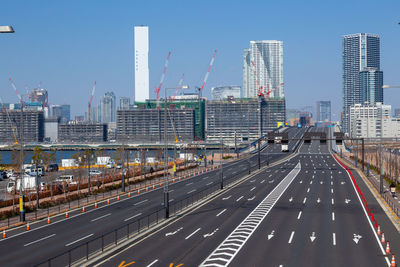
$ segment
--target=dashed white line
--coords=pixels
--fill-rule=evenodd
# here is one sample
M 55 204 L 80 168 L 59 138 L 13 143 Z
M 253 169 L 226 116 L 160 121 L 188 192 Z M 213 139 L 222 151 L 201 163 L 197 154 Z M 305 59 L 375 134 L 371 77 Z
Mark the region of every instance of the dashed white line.
M 289 239 L 288 243 L 290 244 L 292 241 L 293 237 L 295 233 L 295 231 L 292 231 L 292 232 Z
M 136 203 L 135 202 L 134 206 L 139 205 L 149 200 L 147 199 L 144 200 Z
M 24 245 L 24 247 L 28 246 L 35 243 L 39 242 L 52 237 L 56 235 L 57 234 L 54 234 L 47 236 L 37 240 L 31 242 Z
M 213 184 L 213 182 L 208 183 L 206 184 L 207 186 Z
M 301 210 L 298 215 L 297 219 L 300 219 L 302 212 Z
M 335 215 L 333 211 L 332 214 L 332 221 L 335 221 Z
M 336 244 L 336 235 L 337 234 L 333 233 L 333 241 L 332 239 L 333 242 L 334 247 Z
M 159 261 L 158 260 L 157 258 L 156 260 L 155 260 L 145 267 L 150 267 Z
M 221 211 L 221 212 L 216 215 L 217 218 L 219 216 L 226 211 L 228 209 L 225 209 Z
M 306 198 L 307 200 L 306 196 L 303 201 L 303 204 L 307 203 L 306 202 Z
M 242 195 L 241 197 L 240 197 L 236 200 L 237 202 L 241 200 L 243 197 Z
M 333 189 L 331 189 L 331 193 L 333 194 Z
M 188 194 L 192 193 L 196 191 L 196 189 L 192 190 L 186 193 Z
M 333 198 L 331 199 L 332 205 L 334 205 L 334 199 Z
M 309 187 L 307 190 L 307 194 L 310 190 L 310 189 Z
M 252 191 L 257 187 L 254 187 L 249 190 Z
M 91 220 L 91 222 L 93 222 L 106 217 L 111 215 L 111 213 L 106 214 L 104 215 Z
M 192 182 L 185 185 L 188 186 L 194 183 Z
M 72 242 L 65 245 L 65 246 L 69 246 L 78 242 L 91 236 L 93 236 L 93 232 L 92 234 L 86 236 Z
M 124 221 L 127 221 L 132 219 L 138 216 L 142 215 L 142 213 L 139 213 L 137 214 L 125 219 Z
M 199 228 L 185 238 L 185 240 L 189 239 L 189 238 L 199 231 L 200 231 L 201 228 Z

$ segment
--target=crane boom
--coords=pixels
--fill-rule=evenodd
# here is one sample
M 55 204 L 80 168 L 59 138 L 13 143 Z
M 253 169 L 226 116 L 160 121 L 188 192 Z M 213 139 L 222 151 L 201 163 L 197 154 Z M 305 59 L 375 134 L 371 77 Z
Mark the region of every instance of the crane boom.
M 25 105 L 22 98 L 15 85 L 12 79 L 10 77 L 9 80 L 16 94 L 19 99 L 22 106 L 26 106 Z
M 181 88 L 183 81 L 184 77 L 184 73 L 183 73 L 179 82 L 177 86 L 173 97 L 171 97 L 171 100 L 174 100 L 176 96 L 179 89 L 180 88 Z
M 256 83 L 258 91 L 258 96 L 261 97 L 259 96 L 264 96 L 264 92 L 263 94 L 262 89 L 263 87 L 259 85 L 258 77 L 257 75 L 256 68 L 254 62 L 255 61 L 251 61 L 252 67 L 253 65 L 253 70 L 256 81 Z
M 164 80 L 166 71 L 168 66 L 168 64 L 170 57 L 171 53 L 170 50 L 166 59 L 165 63 L 161 77 L 160 82 L 158 87 L 155 87 L 156 96 L 157 100 L 157 107 L 159 107 L 160 92 L 161 88 L 162 85 Z
M 266 93 L 269 99 L 270 96 L 270 93 L 282 86 L 284 85 L 284 83 L 280 83 L 280 84 L 271 90 L 268 89 Z
M 214 50 L 214 53 L 210 62 L 207 72 L 203 81 L 203 83 L 200 89 L 201 90 L 203 90 L 206 83 L 211 70 L 212 66 L 214 62 L 217 50 Z

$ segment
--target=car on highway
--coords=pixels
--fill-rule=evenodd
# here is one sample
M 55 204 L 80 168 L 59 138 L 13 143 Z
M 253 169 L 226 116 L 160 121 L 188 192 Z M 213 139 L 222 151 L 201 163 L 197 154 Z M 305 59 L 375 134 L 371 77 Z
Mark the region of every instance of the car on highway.
M 122 164 L 117 164 L 116 167 L 116 169 L 122 169 Z
M 55 181 L 57 183 L 63 183 L 72 184 L 76 184 L 78 183 L 74 180 L 74 176 L 72 175 L 62 175 L 58 177 Z
M 49 164 L 46 169 L 47 173 L 48 172 L 58 171 L 59 167 L 58 169 L 58 164 Z
M 99 175 L 103 173 L 99 170 L 95 169 L 91 169 L 89 172 L 90 175 Z

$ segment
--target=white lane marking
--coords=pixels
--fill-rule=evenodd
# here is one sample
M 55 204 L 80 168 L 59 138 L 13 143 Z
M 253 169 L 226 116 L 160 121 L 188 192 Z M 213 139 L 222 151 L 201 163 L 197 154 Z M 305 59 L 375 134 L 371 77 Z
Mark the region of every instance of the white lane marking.
M 144 200 L 136 203 L 135 202 L 134 206 L 139 205 L 149 200 L 147 199 Z
M 306 196 L 303 201 L 303 204 L 307 203 L 306 202 L 306 198 L 307 200 Z
M 206 184 L 207 186 L 213 184 L 213 182 L 208 183 Z
M 265 182 L 265 179 L 260 182 L 261 184 Z
M 289 200 L 289 202 L 292 202 L 293 201 L 293 197 L 292 196 Z
M 303 181 L 302 180 L 298 182 L 300 183 L 301 185 Z
M 192 193 L 196 191 L 196 189 L 192 190 L 186 193 L 188 194 Z
M 231 198 L 231 195 L 229 196 L 221 199 L 223 200 L 227 200 Z
M 345 201 L 346 204 L 348 204 L 351 200 L 346 198 Z
M 93 234 L 93 233 L 86 236 L 72 242 L 65 245 L 65 246 L 69 246 L 78 242 L 89 237 L 95 235 Z
M 205 177 L 201 178 L 204 180 L 210 178 L 207 176 Z
M 39 242 L 52 237 L 56 235 L 57 234 L 53 234 L 48 236 L 47 236 L 31 242 L 24 245 L 24 247 L 28 246 L 35 243 Z
M 200 231 L 201 228 L 199 228 L 185 238 L 186 241 L 188 239 L 199 231 Z
M 332 221 L 335 221 L 335 214 L 336 213 L 332 212 Z
M 315 232 L 312 232 L 312 235 L 310 237 L 312 243 L 316 238 L 315 233 Z
M 310 189 L 309 187 L 307 190 L 307 194 L 310 190 Z
M 241 197 L 239 197 L 236 201 L 236 202 L 240 201 L 243 197 L 242 195 Z
M 357 234 L 353 234 L 353 240 L 357 245 L 359 241 L 362 237 L 362 236 Z
M 192 182 L 185 185 L 188 186 L 194 183 Z
M 269 240 L 274 236 L 274 232 L 276 231 L 272 230 L 270 234 L 268 236 L 268 240 Z
M 295 233 L 295 231 L 292 231 L 292 232 L 289 239 L 288 243 L 290 244 L 291 243 Z
M 298 215 L 297 219 L 300 219 L 302 212 L 301 210 Z
M 111 215 L 111 213 L 106 214 L 104 215 L 91 220 L 91 222 L 93 222 L 106 217 Z
M 332 239 L 333 242 L 334 247 L 336 244 L 336 235 L 337 234 L 333 233 L 333 241 Z
M 333 189 L 331 189 L 331 193 L 333 194 Z
M 213 232 L 206 234 L 203 235 L 204 238 L 211 236 L 216 233 L 219 229 L 220 228 L 216 228 Z
M 251 197 L 253 198 L 249 198 L 246 200 L 250 201 L 255 199 L 255 196 Z
M 138 214 L 132 216 L 125 219 L 124 221 L 127 221 L 132 219 L 138 216 L 142 215 L 142 213 L 138 213 Z
M 145 267 L 150 267 L 159 261 L 158 260 L 157 258 L 156 260 L 155 260 Z
M 334 199 L 333 198 L 331 199 L 332 205 L 334 205 Z
M 165 236 L 169 236 L 174 235 L 183 229 L 183 227 L 181 227 L 176 230 L 177 231 L 166 233 Z
M 331 185 L 333 185 L 333 182 L 331 180 Z
M 174 189 L 170 189 L 172 190 L 169 190 L 169 192 L 174 192 Z
M 216 215 L 217 218 L 219 216 L 226 211 L 228 209 L 225 209 L 223 210 Z
M 310 181 L 310 184 L 314 183 L 312 182 L 314 181 Z
M 320 203 L 321 201 L 319 197 L 317 200 L 317 203 Z
M 252 191 L 257 187 L 252 187 L 254 188 L 250 189 L 250 191 Z

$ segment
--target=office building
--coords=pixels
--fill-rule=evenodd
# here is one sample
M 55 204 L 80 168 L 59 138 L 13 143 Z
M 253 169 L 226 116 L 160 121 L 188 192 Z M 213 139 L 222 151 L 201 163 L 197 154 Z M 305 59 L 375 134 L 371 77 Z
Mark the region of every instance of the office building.
M 134 26 L 134 46 L 135 70 L 135 101 L 143 102 L 149 98 L 149 76 L 148 59 L 149 43 L 148 26 Z
M 99 108 L 100 110 L 99 114 L 100 116 L 99 121 L 103 123 L 108 123 L 117 121 L 116 120 L 116 98 L 114 93 L 112 92 L 106 92 L 104 96 L 101 97 L 100 102 Z
M 360 73 L 360 85 L 362 97 L 362 103 L 374 104 L 378 102 L 383 103 L 383 72 L 375 68 L 366 67 Z
M 318 122 L 331 121 L 331 102 L 329 101 L 317 101 L 316 106 L 316 121 Z
M 61 123 L 66 123 L 70 121 L 70 105 L 64 104 L 62 105 L 50 105 L 49 110 L 49 118 L 54 119 L 59 119 Z
M 216 101 L 208 102 L 206 112 L 206 125 L 207 141 L 216 142 L 222 141 L 225 143 L 234 143 L 236 134 L 236 141 L 243 142 L 252 141 L 266 134 L 270 131 L 285 123 L 285 103 L 284 99 L 276 99 L 250 98 L 243 98 L 234 100 Z
M 120 100 L 120 109 L 125 110 L 130 108 L 130 98 L 128 97 L 121 97 Z
M 24 143 L 31 143 L 42 142 L 44 137 L 44 116 L 43 111 L 28 110 L 24 110 L 23 115 L 23 132 L 21 132 L 21 110 L 0 110 L 0 143 L 13 143 L 17 141 L 20 142 L 22 138 Z
M 212 93 L 212 100 L 223 100 L 229 98 L 227 97 L 236 98 L 240 98 L 241 96 L 241 87 L 239 86 L 221 86 L 219 87 L 214 87 L 211 89 Z
M 371 99 L 371 95 L 366 97 L 366 92 L 371 91 L 371 86 L 368 90 L 368 76 L 370 76 L 369 69 L 367 68 L 375 68 L 375 72 L 380 70 L 380 37 L 374 34 L 358 33 L 343 36 L 342 45 L 343 51 L 342 55 L 343 59 L 342 66 L 343 89 L 342 93 L 343 99 L 343 119 L 342 124 L 345 132 L 349 132 L 349 117 L 350 107 L 356 104 L 365 104 L 365 99 L 369 99 L 368 105 L 369 104 L 378 102 L 377 98 L 383 97 L 383 93 L 375 92 L 375 98 Z M 376 86 L 372 86 L 372 90 L 375 90 Z M 382 74 L 375 73 L 377 77 Z M 361 81 L 364 81 L 363 88 Z M 366 71 L 369 73 L 360 73 Z
M 400 109 L 399 108 L 395 108 L 397 109 L 394 109 L 394 116 L 399 118 L 400 116 Z
M 259 87 L 261 90 L 267 98 L 284 98 L 284 91 L 283 84 L 284 86 L 283 73 L 283 42 L 274 40 L 263 40 L 261 41 L 250 41 L 250 48 L 244 50 L 243 75 L 243 87 L 244 97 L 257 97 Z M 257 75 L 257 78 L 254 74 L 254 71 Z
M 103 123 L 69 123 L 67 124 L 59 124 L 58 129 L 58 141 L 68 143 L 99 143 L 107 141 L 107 128 L 108 130 L 107 124 Z
M 167 142 L 174 142 L 178 139 L 178 142 L 190 142 L 195 140 L 195 113 L 194 109 L 187 108 L 177 109 L 172 105 L 168 106 L 166 117 L 164 108 L 158 109 L 137 108 L 128 110 L 117 110 L 117 128 L 116 137 L 119 142 L 134 142 L 138 143 L 143 142 L 150 142 L 155 143 L 164 141 L 164 132 L 166 127 Z

